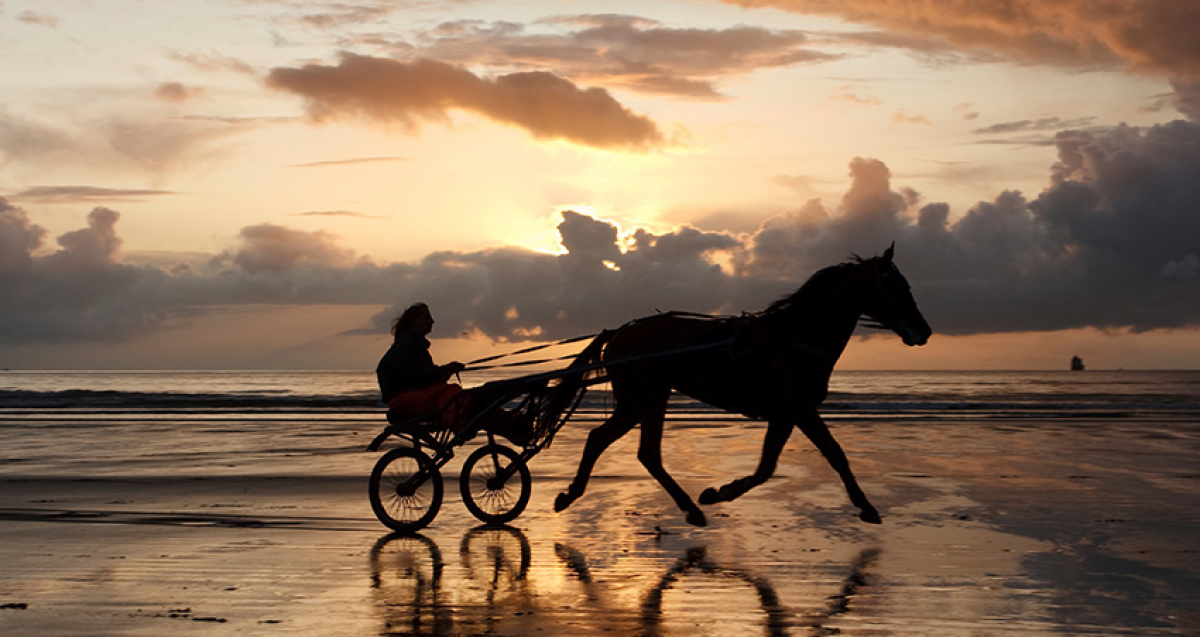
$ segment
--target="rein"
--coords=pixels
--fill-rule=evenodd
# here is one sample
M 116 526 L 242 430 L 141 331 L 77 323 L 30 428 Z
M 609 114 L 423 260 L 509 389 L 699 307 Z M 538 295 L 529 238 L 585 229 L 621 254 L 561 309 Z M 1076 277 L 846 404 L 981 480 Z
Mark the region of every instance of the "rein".
M 552 347 L 574 343 L 596 337 L 598 333 L 573 337 L 550 343 L 543 344 L 509 352 L 481 358 L 468 362 L 464 371 L 471 371 L 511 367 L 526 366 L 574 358 L 578 353 L 573 353 L 555 357 L 490 365 L 479 365 L 485 363 L 507 357 L 530 353 Z
M 571 353 L 556 357 L 545 358 L 490 365 L 480 365 L 486 363 L 508 357 L 531 353 L 552 347 L 569 344 L 598 337 L 600 334 L 588 334 L 568 338 L 562 340 L 481 358 L 468 362 L 463 371 L 473 371 L 513 367 L 528 366 L 572 359 L 576 357 L 579 353 Z M 738 317 L 710 315 L 685 311 L 670 311 L 664 313 L 660 311 L 659 315 L 680 316 L 718 321 L 730 319 Z

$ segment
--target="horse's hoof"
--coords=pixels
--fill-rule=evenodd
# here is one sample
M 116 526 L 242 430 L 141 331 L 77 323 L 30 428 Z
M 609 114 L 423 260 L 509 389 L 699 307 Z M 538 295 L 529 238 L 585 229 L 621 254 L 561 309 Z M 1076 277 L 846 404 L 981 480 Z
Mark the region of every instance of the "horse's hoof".
M 707 526 L 706 516 L 701 511 L 697 510 L 692 512 L 687 515 L 686 520 L 690 525 L 701 527 Z
M 566 509 L 573 503 L 574 499 L 566 493 L 561 493 L 556 496 L 554 507 L 555 512 L 560 512 Z
M 705 505 L 710 505 L 719 502 L 719 494 L 717 490 L 711 487 L 706 489 L 699 495 L 699 503 Z
M 869 507 L 860 510 L 860 514 L 859 516 L 861 521 L 871 524 L 881 524 L 882 520 L 878 512 L 873 507 Z

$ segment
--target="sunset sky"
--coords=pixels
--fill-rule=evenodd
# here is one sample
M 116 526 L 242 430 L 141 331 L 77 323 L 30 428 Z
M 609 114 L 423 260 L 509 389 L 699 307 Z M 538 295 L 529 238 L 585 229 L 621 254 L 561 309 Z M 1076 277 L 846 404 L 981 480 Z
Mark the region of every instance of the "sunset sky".
M 1096 368 L 1200 368 L 1200 4 L 1189 0 L 946 0 L 546 1 L 0 0 L 0 369 L 371 369 L 388 342 L 385 325 L 400 307 L 426 300 L 437 318 L 435 357 L 465 359 L 611 327 L 660 309 L 726 313 L 760 309 L 826 265 L 880 253 L 890 242 L 935 335 L 923 349 L 872 333 L 851 344 L 840 366 L 846 369 L 1064 369 L 1074 353 Z

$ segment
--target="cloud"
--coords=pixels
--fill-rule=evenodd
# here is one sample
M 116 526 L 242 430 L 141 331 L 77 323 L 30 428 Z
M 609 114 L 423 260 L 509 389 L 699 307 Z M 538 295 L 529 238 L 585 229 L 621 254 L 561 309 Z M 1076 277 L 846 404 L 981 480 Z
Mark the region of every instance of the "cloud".
M 939 331 L 958 334 L 1085 327 L 1150 329 L 1194 326 L 1200 323 L 1200 290 L 1191 278 L 1193 257 L 1200 253 L 1200 125 L 1178 121 L 1144 130 L 1121 126 L 1103 131 L 1063 131 L 1055 138 L 1059 159 L 1050 171 L 1049 187 L 1031 200 L 1017 191 L 1004 191 L 991 200 L 979 202 L 952 222 L 946 204 L 924 203 L 916 192 L 893 189 L 881 165 L 865 159 L 852 171 L 852 184 L 839 210 L 827 211 L 817 201 L 794 213 L 769 220 L 755 236 L 752 256 L 742 266 L 746 275 L 764 267 L 799 277 L 842 251 L 867 249 L 892 237 L 897 240 L 898 258 L 930 320 Z
M 340 210 L 333 210 L 331 211 L 311 211 L 299 213 L 295 213 L 295 216 L 323 216 L 346 217 L 351 217 L 369 219 L 383 219 L 388 217 L 377 215 L 371 215 L 364 213 Z
M 307 13 L 297 18 L 301 22 L 322 29 L 331 29 L 349 25 L 357 25 L 380 20 L 400 8 L 399 6 L 371 5 L 354 6 L 347 4 L 338 4 L 333 10 L 319 13 Z
M 57 252 L 44 253 L 45 232 L 23 210 L 3 201 L 0 210 L 0 341 L 115 339 L 155 329 L 200 310 L 246 304 L 373 304 L 389 308 L 374 318 L 374 329 L 381 333 L 394 312 L 419 299 L 432 304 L 444 337 L 468 331 L 501 340 L 552 339 L 597 331 L 660 310 L 730 313 L 759 309 L 798 286 L 817 269 L 845 260 L 852 253 L 872 255 L 896 240 L 898 263 L 909 279 L 923 311 L 938 333 L 967 334 L 1082 328 L 1149 330 L 1200 326 L 1200 125 L 1182 120 L 1155 127 L 1062 131 L 1054 138 L 1059 159 L 1048 169 L 1047 188 L 1033 196 L 1007 189 L 960 212 L 895 183 L 885 161 L 858 157 L 849 163 L 849 186 L 838 202 L 811 201 L 765 219 L 757 229 L 742 233 L 703 231 L 688 225 L 665 231 L 626 227 L 579 212 L 565 211 L 557 228 L 563 253 L 549 254 L 516 247 L 434 252 L 415 262 L 379 264 L 355 254 L 330 233 L 263 224 L 245 227 L 228 250 L 204 260 L 190 254 L 172 267 L 163 254 L 134 266 L 122 257 L 115 210 L 94 208 L 85 227 L 59 236 Z
M 0 105 L 0 151 L 5 161 L 21 161 L 69 155 L 75 144 L 71 135 L 52 126 L 10 113 L 6 108 Z
M 588 146 L 643 150 L 664 145 L 665 141 L 657 126 L 650 119 L 635 114 L 616 101 L 607 91 L 597 88 L 582 89 L 567 80 L 547 72 L 521 72 L 490 78 L 479 77 L 465 69 L 429 59 L 406 62 L 344 53 L 338 66 L 311 64 L 298 68 L 273 68 L 267 77 L 267 85 L 305 97 L 310 117 L 317 121 L 356 115 L 376 122 L 395 123 L 414 128 L 424 121 L 447 122 L 452 108 L 474 112 L 498 122 L 522 128 L 538 139 L 560 139 Z
M 960 115 L 965 120 L 970 120 L 977 119 L 980 115 L 973 104 L 967 103 L 960 103 L 953 107 L 952 111 Z
M 271 224 L 262 224 L 243 228 L 239 234 L 240 246 L 227 254 L 232 261 L 248 272 L 282 272 L 290 270 L 299 265 L 333 268 L 345 267 L 355 261 L 352 251 L 338 246 L 335 237 L 323 231 L 308 232 Z
M 951 0 L 933 3 L 922 0 L 868 0 L 856 2 L 837 2 L 830 0 L 721 0 L 725 3 L 745 7 L 778 9 L 802 14 L 829 16 L 857 24 L 868 25 L 880 31 L 865 41 L 903 49 L 936 62 L 1005 60 L 1023 64 L 1050 65 L 1080 70 L 1122 69 L 1137 73 L 1158 75 L 1182 82 L 1200 80 L 1200 38 L 1195 38 L 1195 25 L 1200 23 L 1200 3 L 1169 0 L 1084 0 L 981 2 L 973 0 Z M 1180 110 L 1194 119 L 1195 114 Z
M 4 198 L 0 196 L 0 281 L 6 276 L 11 276 L 28 267 L 32 262 L 32 253 L 41 246 L 46 231 L 42 227 L 32 223 L 23 209 L 13 206 Z
M 393 48 L 398 56 L 420 55 L 465 65 L 503 66 L 521 70 L 550 70 L 573 80 L 653 94 L 699 99 L 714 99 L 722 97 L 716 85 L 720 79 L 764 69 L 835 60 L 840 56 L 811 49 L 808 36 L 799 30 L 775 30 L 743 25 L 724 29 L 672 28 L 653 20 L 625 15 L 599 14 L 548 18 L 535 25 L 471 20 L 444 23 L 413 43 L 402 43 Z M 535 28 L 566 29 L 566 32 L 546 33 Z
M 0 342 L 23 342 L 43 340 L 106 340 L 152 329 L 160 325 L 171 294 L 163 292 L 161 274 L 156 270 L 120 263 L 120 240 L 115 230 L 119 214 L 111 209 L 98 207 L 89 212 L 87 227 L 65 233 L 58 238 L 59 250 L 44 256 L 34 256 L 45 233 L 44 229 L 30 222 L 25 212 L 0 199 L 0 226 L 4 226 L 0 242 L 0 293 L 6 301 L 0 308 Z
M 194 69 L 206 72 L 232 72 L 249 75 L 258 75 L 258 70 L 242 59 L 217 52 L 191 52 L 171 50 L 166 52 L 169 58 L 186 65 Z
M 844 85 L 837 88 L 830 97 L 831 100 L 838 101 L 867 106 L 874 106 L 882 104 L 882 100 L 876 96 L 868 95 L 861 95 L 855 92 L 855 87 L 851 85 Z
M 1028 131 L 1056 131 L 1068 128 L 1079 128 L 1091 125 L 1095 122 L 1096 117 L 1085 117 L 1068 120 L 1057 117 L 1047 117 L 1031 120 L 1023 120 L 1008 122 L 1003 122 L 976 129 L 972 132 L 979 134 L 995 134 Z
M 1057 2 L 1026 0 L 996 3 L 955 0 L 930 4 L 919 0 L 870 0 L 845 4 L 828 0 L 723 0 L 729 4 L 760 8 L 773 8 L 805 14 L 828 15 L 859 24 L 874 25 L 894 37 L 903 36 L 912 39 L 912 46 L 948 46 L 958 51 L 991 54 L 1027 63 L 1051 64 L 1084 68 L 1111 68 L 1118 65 L 1167 75 L 1200 76 L 1200 44 L 1194 36 L 1194 26 L 1200 19 L 1200 8 L 1193 3 L 1168 0 L 1122 1 L 1064 0 Z
M 258 122 L 229 122 L 195 118 L 166 117 L 155 111 L 138 114 L 101 115 L 95 118 L 76 118 L 61 122 L 45 122 L 12 113 L 0 106 L 0 156 L 4 161 L 17 162 L 34 169 L 50 169 L 80 165 L 116 173 L 134 171 L 158 177 L 186 166 L 192 167 L 225 155 L 215 142 L 247 129 Z
M 306 168 L 350 165 L 355 165 L 369 163 L 400 162 L 409 160 L 408 157 L 373 157 L 318 161 L 292 165 L 293 168 Z
M 162 101 L 170 103 L 183 103 L 205 95 L 205 89 L 198 87 L 190 87 L 178 82 L 164 82 L 159 85 L 155 92 L 155 96 Z
M 177 194 L 170 191 L 147 189 L 118 189 L 88 186 L 71 185 L 67 186 L 39 186 L 27 188 L 11 195 L 13 199 L 24 201 L 49 202 L 62 203 L 85 202 L 138 201 L 151 197 Z
M 932 122 L 926 117 L 920 114 L 911 115 L 902 109 L 894 113 L 890 120 L 892 126 L 903 125 L 913 125 L 932 126 Z
M 1193 121 L 1200 122 L 1200 78 L 1186 79 L 1172 79 L 1172 86 L 1175 91 L 1172 100 L 1176 109 Z
M 16 16 L 17 20 L 26 24 L 55 28 L 58 26 L 59 20 L 55 15 L 31 11 L 24 11 Z

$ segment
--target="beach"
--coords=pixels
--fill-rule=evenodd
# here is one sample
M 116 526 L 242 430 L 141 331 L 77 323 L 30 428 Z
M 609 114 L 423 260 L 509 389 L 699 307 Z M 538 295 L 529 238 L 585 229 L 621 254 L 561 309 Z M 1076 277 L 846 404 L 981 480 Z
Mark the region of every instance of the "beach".
M 15 635 L 308 634 L 547 634 L 989 635 L 993 634 L 1184 635 L 1200 631 L 1200 471 L 1200 423 L 1061 420 L 1015 422 L 838 421 L 834 428 L 865 490 L 885 517 L 882 526 L 859 523 L 833 473 L 800 435 L 790 441 L 776 478 L 732 503 L 708 507 L 709 527 L 692 528 L 636 461 L 634 436 L 618 443 L 602 460 L 587 495 L 564 513 L 552 512 L 552 499 L 572 475 L 584 428 L 567 430 L 533 462 L 534 494 L 528 510 L 509 528 L 483 529 L 464 509 L 450 479 L 445 503 L 433 524 L 416 537 L 390 537 L 366 504 L 366 477 L 377 454 L 362 452 L 374 431 L 345 432 L 341 425 L 279 422 L 224 427 L 217 421 L 194 442 L 277 435 L 279 444 L 257 453 L 230 454 L 222 464 L 177 439 L 129 467 L 128 451 L 106 450 L 99 433 L 47 440 L 44 444 L 92 447 L 71 466 L 7 461 L 1 481 L 0 526 L 3 530 L 0 632 Z M 692 494 L 752 470 L 762 433 L 761 425 L 699 419 L 668 428 L 666 465 Z
M 457 469 L 475 443 L 463 448 L 443 471 L 447 496 L 435 521 L 416 536 L 394 536 L 373 516 L 367 500 L 367 476 L 378 455 L 364 450 L 382 425 L 375 412 L 146 413 L 123 409 L 93 417 L 29 408 L 4 414 L 0 477 L 0 633 L 7 635 L 407 635 L 411 634 L 584 635 L 1192 635 L 1200 632 L 1200 420 L 1185 414 L 1080 414 L 1077 410 L 1017 417 L 916 413 L 834 414 L 829 421 L 863 488 L 884 517 L 881 526 L 860 523 L 833 471 L 798 432 L 787 444 L 776 477 L 736 501 L 707 507 L 708 527 L 692 527 L 636 460 L 636 431 L 602 456 L 586 495 L 563 513 L 553 512 L 553 500 L 572 477 L 586 433 L 604 411 L 583 413 L 532 461 L 533 495 L 527 510 L 508 527 L 485 528 L 466 511 L 457 492 Z M 663 452 L 667 468 L 691 495 L 750 473 L 757 462 L 764 425 L 685 406 L 668 425 Z

